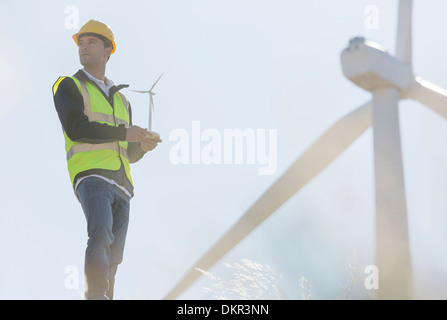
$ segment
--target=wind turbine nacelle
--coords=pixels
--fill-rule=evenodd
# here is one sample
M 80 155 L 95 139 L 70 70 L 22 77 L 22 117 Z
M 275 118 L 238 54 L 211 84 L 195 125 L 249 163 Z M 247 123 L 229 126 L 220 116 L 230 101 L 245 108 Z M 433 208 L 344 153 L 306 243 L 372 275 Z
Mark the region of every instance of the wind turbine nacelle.
M 401 90 L 405 90 L 409 88 L 412 78 L 412 71 L 410 66 L 387 53 L 384 48 L 373 42 L 367 41 L 363 38 L 359 37 L 351 40 L 348 47 L 342 51 L 341 58 L 342 67 L 344 75 L 350 80 L 367 91 L 373 92 L 379 89 L 394 87 Z

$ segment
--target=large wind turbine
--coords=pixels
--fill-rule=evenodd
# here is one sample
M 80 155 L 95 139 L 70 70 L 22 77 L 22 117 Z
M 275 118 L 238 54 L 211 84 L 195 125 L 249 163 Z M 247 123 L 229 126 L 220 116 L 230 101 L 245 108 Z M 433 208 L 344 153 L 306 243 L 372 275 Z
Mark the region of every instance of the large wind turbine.
M 447 120 L 447 91 L 417 77 L 413 74 L 412 63 L 412 0 L 400 0 L 397 32 L 396 53 L 393 57 L 377 44 L 358 38 L 351 39 L 348 47 L 340 54 L 344 75 L 359 86 L 372 93 L 372 100 L 359 107 L 335 123 L 307 150 L 296 161 L 245 213 L 236 224 L 215 243 L 197 262 L 173 289 L 167 294 L 166 299 L 175 299 L 202 274 L 195 269 L 208 270 L 246 236 L 341 154 L 369 127 L 373 127 L 376 227 L 376 264 L 379 270 L 378 299 L 413 299 L 411 262 L 405 192 L 405 188 L 399 129 L 399 117 L 398 102 L 402 99 L 414 99 L 424 104 Z

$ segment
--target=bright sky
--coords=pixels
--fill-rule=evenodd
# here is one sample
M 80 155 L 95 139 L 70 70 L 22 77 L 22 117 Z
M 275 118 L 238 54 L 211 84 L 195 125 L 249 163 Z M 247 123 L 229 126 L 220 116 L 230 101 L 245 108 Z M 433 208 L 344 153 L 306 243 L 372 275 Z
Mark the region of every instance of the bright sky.
M 209 1 L 205 0 L 135 1 L 120 2 L 114 1 L 18 1 L 0 3 L 0 121 L 0 134 L 3 138 L 0 229 L 0 299 L 80 299 L 74 283 L 83 291 L 83 267 L 86 242 L 86 224 L 80 205 L 74 197 L 67 172 L 62 131 L 53 103 L 51 87 L 60 75 L 73 75 L 81 67 L 72 35 L 88 20 L 95 19 L 110 24 L 115 34 L 117 48 L 108 65 L 107 76 L 117 84 L 130 83 L 130 89 L 145 90 L 164 72 L 156 88 L 154 130 L 160 133 L 165 142 L 132 167 L 136 191 L 131 203 L 131 218 L 123 263 L 117 272 L 116 299 L 162 299 L 191 267 L 239 218 L 262 193 L 333 123 L 370 99 L 371 95 L 347 80 L 341 72 L 340 54 L 352 37 L 362 35 L 381 44 L 394 53 L 398 1 L 372 0 L 307 1 L 281 0 Z M 274 269 L 285 298 L 298 300 L 305 291 L 299 284 L 300 277 L 306 277 L 312 299 L 345 299 L 353 269 L 356 274 L 350 298 L 373 299 L 375 292 L 364 287 L 365 267 L 374 264 L 374 211 L 372 133 L 370 128 L 338 159 L 285 204 L 209 271 L 230 282 L 234 271 L 226 265 L 240 264 L 246 259 Z M 447 122 L 417 102 L 400 102 L 400 114 L 406 188 L 416 298 L 447 299 L 447 196 L 447 150 L 444 139 L 447 134 Z M 201 131 L 224 133 L 226 129 L 277 130 L 277 171 L 271 175 L 258 175 L 259 164 L 174 164 L 169 155 L 176 142 L 168 139 L 173 130 L 181 129 L 192 137 L 194 122 L 199 121 Z M 414 0 L 414 73 L 447 89 L 447 49 L 442 41 L 447 25 L 445 17 L 447 2 Z M 123 90 L 133 107 L 134 124 L 147 127 L 148 96 Z M 180 298 L 191 299 L 210 299 L 214 297 L 203 288 L 213 288 L 216 282 L 203 276 Z M 370 6 L 378 10 L 376 24 L 364 24 L 372 17 L 364 10 Z M 74 29 L 72 15 L 78 12 L 79 25 Z

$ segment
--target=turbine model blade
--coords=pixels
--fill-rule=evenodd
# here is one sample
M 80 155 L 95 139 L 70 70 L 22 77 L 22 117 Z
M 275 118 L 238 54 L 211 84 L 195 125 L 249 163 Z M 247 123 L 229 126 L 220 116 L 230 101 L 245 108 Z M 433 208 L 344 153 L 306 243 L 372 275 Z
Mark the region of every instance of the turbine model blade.
M 412 12 L 413 0 L 399 0 L 399 12 L 397 33 L 396 52 L 396 57 L 411 66 L 412 64 Z
M 133 90 L 129 90 L 131 91 L 139 93 L 149 93 L 149 91 L 145 91 Z
M 156 81 L 151 88 L 150 91 L 154 90 L 153 89 L 164 74 L 163 72 L 161 75 Z
M 338 121 L 330 128 L 300 157 L 246 212 L 232 228 L 218 240 L 214 246 L 205 253 L 164 299 L 175 299 L 191 285 L 201 274 L 196 268 L 206 270 L 210 268 L 284 203 L 324 169 L 353 143 L 371 124 L 371 103 L 367 103 L 349 114 Z
M 424 80 L 419 77 L 416 77 L 413 85 L 409 93 L 409 97 L 423 104 L 442 117 L 447 120 L 447 90 L 441 88 L 429 82 Z

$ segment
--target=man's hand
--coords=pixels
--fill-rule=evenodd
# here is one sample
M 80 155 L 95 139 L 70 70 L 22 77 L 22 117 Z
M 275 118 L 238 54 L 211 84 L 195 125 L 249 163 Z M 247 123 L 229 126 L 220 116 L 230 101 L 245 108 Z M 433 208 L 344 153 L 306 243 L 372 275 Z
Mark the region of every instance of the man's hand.
M 137 126 L 132 126 L 126 129 L 126 141 L 131 142 L 140 142 L 146 137 L 148 133 L 147 130 Z
M 141 149 L 146 152 L 151 151 L 157 147 L 158 143 L 161 143 L 162 141 L 159 136 L 158 134 L 153 133 L 146 131 L 146 134 L 144 138 L 140 141 Z
M 127 128 L 126 135 L 126 141 L 131 142 L 140 142 L 141 149 L 146 152 L 151 151 L 157 147 L 158 143 L 161 143 L 162 141 L 157 133 L 150 132 L 140 127 L 136 126 L 132 126 Z

